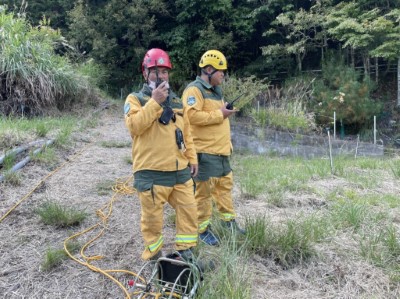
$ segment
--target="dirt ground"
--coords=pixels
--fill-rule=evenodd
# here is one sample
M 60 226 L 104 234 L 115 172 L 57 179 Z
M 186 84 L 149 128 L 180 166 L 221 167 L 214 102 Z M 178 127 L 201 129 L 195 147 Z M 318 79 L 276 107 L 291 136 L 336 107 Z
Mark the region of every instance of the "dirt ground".
M 140 206 L 136 194 L 122 194 L 110 192 L 100 192 L 98 187 L 107 183 L 127 180 L 131 175 L 131 167 L 126 160 L 130 157 L 130 147 L 106 147 L 104 143 L 130 143 L 130 136 L 123 124 L 122 105 L 116 110 L 103 110 L 97 127 L 74 135 L 74 145 L 60 154 L 62 166 L 49 176 L 52 170 L 40 165 L 31 163 L 22 169 L 22 183 L 19 187 L 0 183 L 0 218 L 9 211 L 15 204 L 24 199 L 0 224 L 0 298 L 85 298 L 125 298 L 124 291 L 108 277 L 89 268 L 71 259 L 67 259 L 60 265 L 49 271 L 44 271 L 41 267 L 48 249 L 62 249 L 64 241 L 69 237 L 101 222 L 101 225 L 77 238 L 82 245 L 100 233 L 100 228 L 105 228 L 104 234 L 88 246 L 84 253 L 88 256 L 103 256 L 90 262 L 102 270 L 110 269 L 115 270 L 122 269 L 138 272 L 143 263 L 140 258 L 142 243 L 139 224 L 140 218 Z M 358 259 L 346 256 L 346 246 L 353 246 L 351 238 L 344 240 L 342 236 L 328 245 L 318 245 L 321 256 L 305 265 L 301 265 L 289 270 L 283 269 L 270 260 L 259 256 L 254 256 L 248 260 L 248 266 L 251 270 L 253 282 L 253 294 L 250 298 L 400 298 L 399 288 L 394 289 L 389 283 L 390 279 L 385 273 Z M 239 192 L 235 191 L 236 209 L 241 218 L 256 211 L 274 218 L 289 217 L 302 211 L 306 213 L 323 204 L 324 199 L 308 196 L 293 199 L 293 205 L 280 208 L 270 206 L 261 199 L 248 200 L 239 196 Z M 35 212 L 36 208 L 46 201 L 56 202 L 68 207 L 84 210 L 88 213 L 88 217 L 80 226 L 67 229 L 59 229 L 43 224 Z M 165 225 L 166 240 L 164 251 L 172 250 L 173 244 L 174 228 L 166 220 Z M 107 221 L 102 223 L 96 212 L 109 203 L 113 197 L 112 212 Z M 114 274 L 125 284 L 122 274 Z M 39 184 L 32 194 L 27 195 Z

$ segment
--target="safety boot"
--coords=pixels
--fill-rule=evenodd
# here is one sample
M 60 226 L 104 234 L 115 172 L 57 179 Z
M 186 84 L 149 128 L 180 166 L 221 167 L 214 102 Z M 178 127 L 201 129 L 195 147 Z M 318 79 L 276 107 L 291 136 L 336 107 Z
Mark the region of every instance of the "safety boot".
M 232 233 L 236 233 L 244 235 L 246 234 L 246 230 L 240 228 L 235 219 L 228 221 L 224 223 L 226 227 L 232 231 Z
M 212 246 L 217 246 L 219 245 L 219 241 L 218 239 L 212 232 L 208 227 L 204 232 L 199 234 L 199 236 L 200 240 L 204 242 L 206 244 Z

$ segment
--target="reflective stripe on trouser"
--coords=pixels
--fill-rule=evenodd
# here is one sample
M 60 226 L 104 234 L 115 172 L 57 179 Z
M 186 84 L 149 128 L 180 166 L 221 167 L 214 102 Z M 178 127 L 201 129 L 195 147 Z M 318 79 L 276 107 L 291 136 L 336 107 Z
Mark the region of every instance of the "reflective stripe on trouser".
M 176 217 L 176 242 L 175 246 L 176 250 L 182 250 L 190 248 L 196 245 L 198 236 L 197 229 L 197 207 L 193 192 L 193 181 L 191 179 L 183 184 L 177 184 L 172 187 L 168 187 L 157 185 L 153 185 L 153 189 L 138 193 L 141 204 L 141 230 L 145 245 L 145 249 L 141 257 L 146 260 L 157 254 L 163 244 L 162 228 L 163 224 L 163 205 L 167 202 L 175 209 Z
M 207 181 L 196 181 L 196 197 L 198 212 L 199 233 L 204 232 L 209 224 L 212 212 L 212 198 L 216 204 L 219 216 L 222 220 L 227 221 L 234 219 L 235 215 L 232 198 L 233 176 L 231 171 L 228 175 L 221 177 L 212 177 Z

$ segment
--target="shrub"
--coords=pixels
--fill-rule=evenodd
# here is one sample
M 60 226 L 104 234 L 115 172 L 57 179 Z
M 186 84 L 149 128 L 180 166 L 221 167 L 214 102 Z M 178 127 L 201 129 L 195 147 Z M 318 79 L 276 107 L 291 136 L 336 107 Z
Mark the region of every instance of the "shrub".
M 77 71 L 65 56 L 60 56 L 55 53 L 57 47 L 68 47 L 65 40 L 58 31 L 51 28 L 48 20 L 44 18 L 37 27 L 32 27 L 23 16 L 16 17 L 11 13 L 6 13 L 6 6 L 0 6 L 0 79 L 1 83 L 0 88 L 0 114 L 10 115 L 17 114 L 22 115 L 29 114 L 33 115 L 42 114 L 49 108 L 63 109 L 71 106 L 72 104 L 86 102 L 96 103 L 98 99 L 95 91 L 90 85 L 88 78 Z
M 307 104 L 310 100 L 313 91 L 312 86 L 313 78 L 299 78 L 288 80 L 282 88 L 275 86 L 270 87 L 269 89 L 259 96 L 259 100 L 261 108 L 253 108 L 250 113 L 255 121 L 262 126 L 269 126 L 296 132 L 300 131 L 305 132 L 311 131 L 316 129 L 314 114 L 311 112 L 307 112 Z
M 258 96 L 268 89 L 268 83 L 264 80 L 256 79 L 255 76 L 246 77 L 242 78 L 238 78 L 234 75 L 231 75 L 223 84 L 224 100 L 227 102 L 231 102 L 240 95 L 243 95 L 234 103 L 234 107 L 240 110 L 242 115 L 248 114 L 251 110 L 252 104 L 256 103 Z
M 64 227 L 76 225 L 80 224 L 87 216 L 85 212 L 76 210 L 77 209 L 62 207 L 60 204 L 51 202 L 45 202 L 41 207 L 36 210 L 36 212 L 41 218 L 41 219 L 45 224 L 52 225 L 59 227 Z
M 381 109 L 380 103 L 374 101 L 370 98 L 370 94 L 374 87 L 373 81 L 366 77 L 362 79 L 361 72 L 347 66 L 339 59 L 332 58 L 324 63 L 322 69 L 322 79 L 315 80 L 315 89 L 313 101 L 311 102 L 310 109 L 316 113 L 318 123 L 324 125 L 332 123 L 333 114 L 336 112 L 336 119 L 340 121 L 344 124 L 351 124 L 359 128 L 371 121 L 373 116 L 379 113 Z

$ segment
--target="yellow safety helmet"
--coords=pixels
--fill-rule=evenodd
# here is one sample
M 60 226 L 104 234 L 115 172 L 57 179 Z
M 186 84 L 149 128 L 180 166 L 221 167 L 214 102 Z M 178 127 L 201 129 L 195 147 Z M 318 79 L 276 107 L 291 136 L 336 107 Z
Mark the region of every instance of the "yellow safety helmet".
M 227 68 L 227 61 L 225 57 L 220 51 L 216 50 L 207 50 L 202 56 L 200 60 L 199 65 L 201 68 L 205 67 L 209 65 L 213 66 L 216 70 L 226 70 Z

